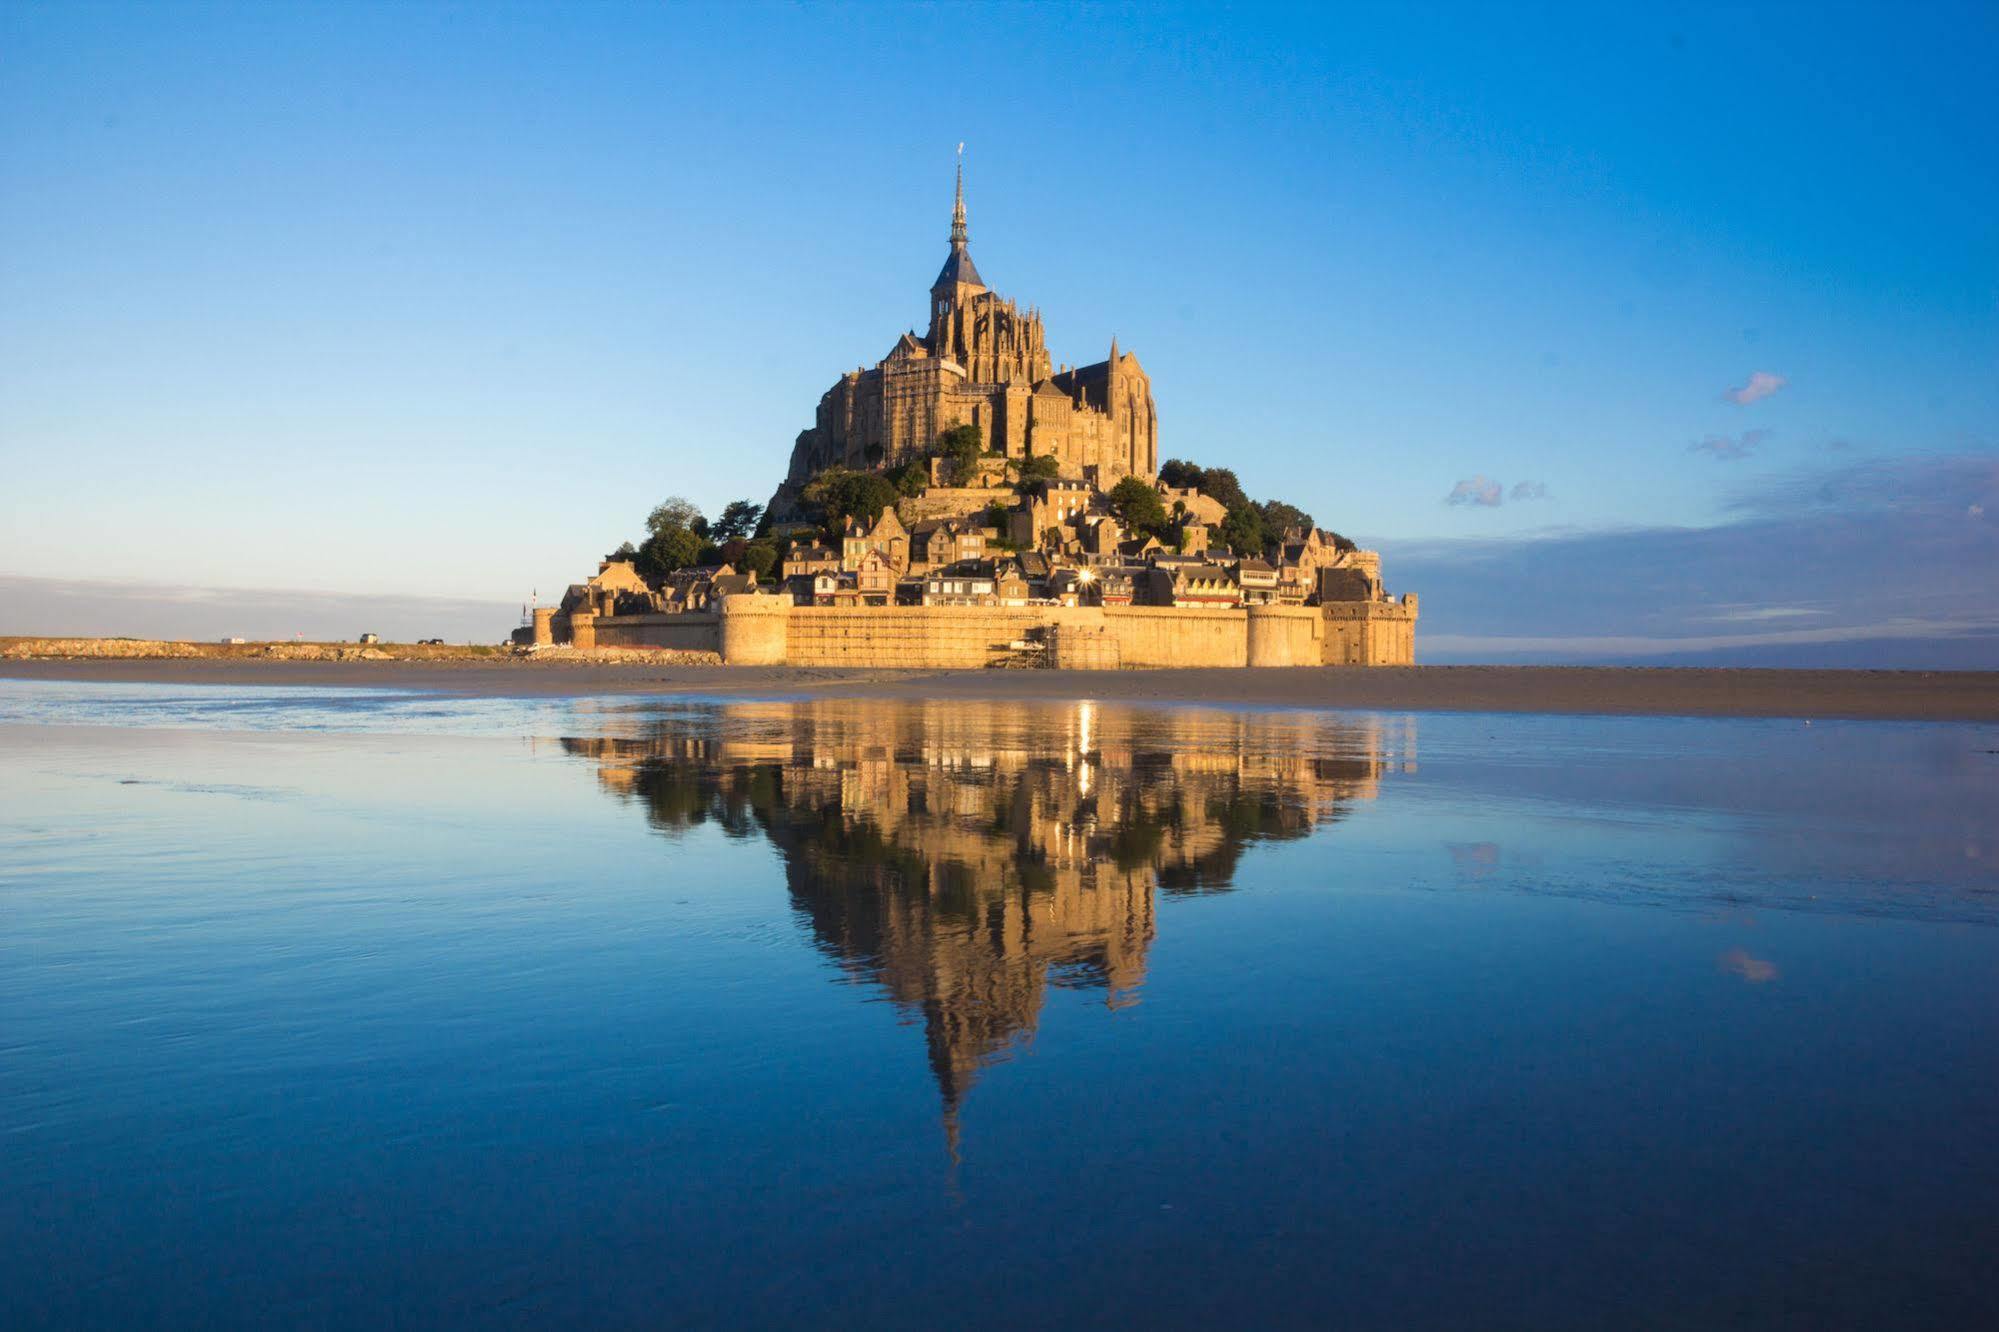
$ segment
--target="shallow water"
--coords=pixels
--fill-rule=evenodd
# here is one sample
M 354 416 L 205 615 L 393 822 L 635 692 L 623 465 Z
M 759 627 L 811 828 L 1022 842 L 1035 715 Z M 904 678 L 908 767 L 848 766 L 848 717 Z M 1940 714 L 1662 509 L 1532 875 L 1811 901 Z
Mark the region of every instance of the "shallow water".
M 1999 1191 L 1999 727 L 1015 705 L 458 699 L 408 692 L 0 683 L 0 1283 L 8 1326 L 710 1325 L 1974 1326 L 1999 1315 L 1991 1269 Z

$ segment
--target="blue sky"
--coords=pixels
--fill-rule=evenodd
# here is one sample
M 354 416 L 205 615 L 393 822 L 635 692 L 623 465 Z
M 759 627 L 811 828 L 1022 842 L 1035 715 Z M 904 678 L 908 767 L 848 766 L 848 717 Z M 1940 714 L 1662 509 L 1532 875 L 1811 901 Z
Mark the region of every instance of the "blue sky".
M 1576 541 L 1745 526 L 1745 508 L 1843 477 L 1874 476 L 1923 498 L 1898 524 L 1968 523 L 1922 551 L 1964 574 L 1995 553 L 1987 507 L 1999 437 L 1999 13 L 1990 6 L 1659 8 L 660 7 L 656 6 L 13 6 L 0 11 L 0 456 L 7 478 L 0 576 L 513 600 L 578 578 L 669 492 L 708 506 L 768 494 L 822 390 L 925 317 L 925 289 L 944 253 L 953 148 L 966 141 L 972 250 L 989 283 L 1044 310 L 1057 360 L 1100 360 L 1113 334 L 1154 376 L 1164 454 L 1233 465 L 1253 493 L 1293 500 L 1328 525 L 1423 562 L 1428 626 L 1474 640 L 1457 560 L 1557 558 Z M 1735 568 L 1729 605 L 1864 620 L 1833 579 L 1761 606 L 1753 568 Z M 1516 637 L 1543 639 L 1524 597 Z M 0 599 L 0 630 L 33 625 Z

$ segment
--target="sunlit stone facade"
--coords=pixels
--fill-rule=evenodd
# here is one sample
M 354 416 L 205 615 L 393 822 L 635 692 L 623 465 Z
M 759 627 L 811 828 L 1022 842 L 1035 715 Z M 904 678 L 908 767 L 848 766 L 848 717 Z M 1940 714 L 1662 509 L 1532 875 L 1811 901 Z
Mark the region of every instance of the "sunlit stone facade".
M 1120 351 L 1113 337 L 1106 360 L 1078 367 L 1057 366 L 1049 357 L 1041 311 L 1023 307 L 987 288 L 969 254 L 961 171 L 946 261 L 930 291 L 928 330 L 921 336 L 906 331 L 878 364 L 849 371 L 823 395 L 814 425 L 797 436 L 786 483 L 793 489 L 829 465 L 863 468 L 894 465 L 930 450 L 941 432 L 961 423 L 978 427 L 987 450 L 1014 459 L 1053 457 L 1065 476 L 1089 480 L 1106 490 L 1127 474 L 1150 479 L 1158 468 L 1157 420 L 1149 378 L 1134 354 Z M 789 495 L 779 492 L 780 512 Z

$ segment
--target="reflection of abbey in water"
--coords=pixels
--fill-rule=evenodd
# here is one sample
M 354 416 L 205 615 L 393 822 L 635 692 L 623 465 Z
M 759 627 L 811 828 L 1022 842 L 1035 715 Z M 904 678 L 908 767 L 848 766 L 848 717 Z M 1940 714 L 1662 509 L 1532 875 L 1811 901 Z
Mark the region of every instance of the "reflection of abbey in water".
M 668 832 L 711 821 L 737 834 L 761 832 L 781 851 L 792 898 L 822 949 L 847 971 L 882 985 L 897 1004 L 922 1016 L 949 1123 L 979 1069 L 1034 1032 L 1047 986 L 1101 989 L 1112 1008 L 1134 1002 L 1155 928 L 1155 889 L 1170 895 L 1227 890 L 1244 849 L 1255 840 L 1301 837 L 1373 794 L 1384 771 L 1413 761 L 1413 734 L 1370 721 L 1287 714 L 1105 712 L 1088 703 L 1036 710 L 967 703 L 898 706 L 827 701 L 799 704 L 746 704 L 653 724 L 646 738 L 564 740 L 570 751 L 597 759 L 605 786 L 643 804 L 654 825 Z

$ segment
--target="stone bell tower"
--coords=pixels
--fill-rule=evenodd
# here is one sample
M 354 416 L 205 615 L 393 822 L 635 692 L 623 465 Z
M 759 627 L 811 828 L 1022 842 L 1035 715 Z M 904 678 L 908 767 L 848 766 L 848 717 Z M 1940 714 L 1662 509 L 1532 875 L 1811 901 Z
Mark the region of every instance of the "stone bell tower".
M 1039 312 L 997 295 L 985 285 L 968 252 L 961 158 L 958 168 L 950 237 L 951 250 L 931 290 L 931 324 L 922 344 L 932 356 L 954 364 L 964 371 L 967 383 L 988 385 L 1017 384 L 1029 387 L 1048 377 L 1052 371 Z

